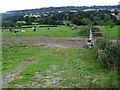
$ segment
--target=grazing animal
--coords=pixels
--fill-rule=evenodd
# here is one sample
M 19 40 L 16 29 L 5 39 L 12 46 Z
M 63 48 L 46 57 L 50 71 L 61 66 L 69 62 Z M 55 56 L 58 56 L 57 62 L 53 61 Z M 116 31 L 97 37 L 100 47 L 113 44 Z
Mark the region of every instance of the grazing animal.
M 16 33 L 19 32 L 25 32 L 25 30 L 21 30 L 10 28 L 9 31 L 12 32 Z
M 36 31 L 36 29 L 32 30 L 35 31 Z
M 18 30 L 16 29 L 15 28 L 14 33 L 20 32 L 22 30 Z
M 70 28 L 73 30 L 74 30 L 74 27 Z
M 36 32 L 36 28 L 34 27 L 32 27 L 34 32 L 35 30 Z
M 25 32 L 25 30 L 21 30 L 21 32 Z

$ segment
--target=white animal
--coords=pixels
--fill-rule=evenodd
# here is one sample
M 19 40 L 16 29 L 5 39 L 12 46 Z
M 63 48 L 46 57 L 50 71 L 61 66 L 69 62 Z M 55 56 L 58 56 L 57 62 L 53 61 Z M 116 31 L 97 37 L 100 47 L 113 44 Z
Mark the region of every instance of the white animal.
M 25 32 L 25 30 L 21 30 L 21 32 Z

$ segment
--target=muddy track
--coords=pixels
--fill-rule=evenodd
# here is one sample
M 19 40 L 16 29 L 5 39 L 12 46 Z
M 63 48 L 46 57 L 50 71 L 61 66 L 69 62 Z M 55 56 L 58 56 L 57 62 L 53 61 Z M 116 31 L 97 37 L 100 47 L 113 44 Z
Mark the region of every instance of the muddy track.
M 87 41 L 87 38 L 55 38 L 41 37 L 30 37 L 32 38 L 24 37 L 13 37 L 8 39 L 11 39 L 9 40 L 5 41 L 7 40 L 5 39 L 4 38 L 3 43 L 4 41 L 8 43 L 12 42 L 15 43 L 19 43 L 20 42 L 25 43 L 30 45 L 45 46 L 55 47 L 68 48 L 83 48 L 85 45 Z M 9 41 L 11 42 L 7 42 Z
M 37 62 L 33 59 L 35 58 L 30 58 L 32 57 L 28 58 L 24 60 L 23 59 L 21 63 L 20 61 L 20 64 L 9 72 L 2 76 L 2 81 L 1 79 L 2 83 L 3 88 L 5 84 L 10 82 L 10 81 L 14 80 L 14 77 L 22 72 L 22 71 L 26 66 L 27 63 L 35 63 Z

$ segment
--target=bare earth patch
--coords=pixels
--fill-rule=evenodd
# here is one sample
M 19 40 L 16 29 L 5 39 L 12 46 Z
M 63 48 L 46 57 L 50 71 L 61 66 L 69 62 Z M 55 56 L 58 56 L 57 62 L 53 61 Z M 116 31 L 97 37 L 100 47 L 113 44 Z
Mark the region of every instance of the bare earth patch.
M 58 69 L 59 67 L 59 65 L 52 65 L 54 66 L 50 66 L 52 67 L 48 69 L 44 72 L 47 73 L 45 75 L 41 75 L 41 73 L 39 72 L 35 72 L 34 76 L 35 78 L 35 80 L 33 81 L 29 81 L 29 83 L 23 85 L 22 83 L 22 85 L 16 84 L 15 83 L 15 88 L 29 88 L 27 87 L 31 88 L 32 86 L 32 88 L 45 87 L 54 87 L 59 85 L 59 83 L 62 79 L 63 78 L 59 77 L 60 75 L 61 74 L 65 72 L 63 71 L 57 71 L 53 72 L 53 71 Z M 59 76 L 56 77 L 53 75 L 58 74 L 59 74 Z M 19 79 L 23 77 L 21 76 L 18 77 Z
M 88 39 L 86 38 L 55 38 L 41 37 L 29 37 L 31 38 L 25 37 L 10 37 L 12 38 L 8 38 L 7 40 L 3 38 L 3 43 L 8 43 L 12 42 L 17 43 L 25 43 L 30 45 L 43 46 L 55 47 L 66 48 L 83 48 L 85 46 Z M 8 42 L 9 41 L 11 42 Z

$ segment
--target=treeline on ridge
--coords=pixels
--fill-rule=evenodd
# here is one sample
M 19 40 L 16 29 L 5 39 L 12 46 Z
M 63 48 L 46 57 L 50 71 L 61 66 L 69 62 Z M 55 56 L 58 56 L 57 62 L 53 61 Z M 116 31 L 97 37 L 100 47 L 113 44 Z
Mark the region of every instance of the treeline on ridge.
M 3 27 L 17 26 L 15 25 L 17 24 L 18 26 L 25 25 L 32 25 L 33 22 L 38 24 L 53 25 L 66 25 L 64 24 L 68 25 L 72 23 L 72 24 L 79 25 L 87 25 L 88 23 L 92 23 L 94 25 L 104 25 L 105 20 L 109 19 L 108 22 L 109 20 L 116 25 L 120 25 L 120 21 L 118 20 L 116 16 L 118 15 L 118 11 L 116 10 L 113 12 L 112 12 L 108 10 L 100 10 L 98 11 L 82 11 L 70 12 L 72 11 L 61 12 L 55 11 L 57 12 L 43 13 L 38 14 L 40 15 L 31 14 L 27 15 L 20 13 L 22 14 L 16 14 L 12 16 L 7 17 L 3 17 L 2 23 Z M 24 23 L 22 22 L 17 23 L 19 22 L 17 21 L 24 21 Z

